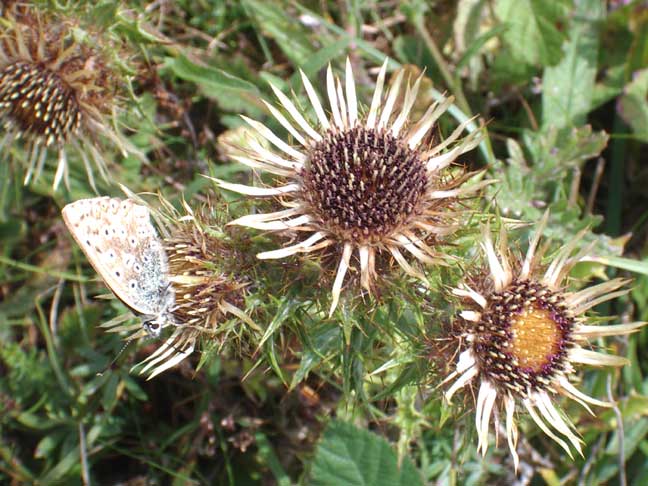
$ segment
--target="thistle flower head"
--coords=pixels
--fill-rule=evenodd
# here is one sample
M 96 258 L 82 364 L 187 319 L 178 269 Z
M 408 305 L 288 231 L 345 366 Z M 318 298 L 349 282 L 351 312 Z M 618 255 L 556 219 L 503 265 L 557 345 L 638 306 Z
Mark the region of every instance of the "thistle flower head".
M 223 322 L 230 315 L 258 330 L 258 326 L 251 319 L 239 306 L 243 306 L 244 285 L 231 275 L 223 272 L 222 263 L 226 261 L 236 261 L 236 256 L 232 250 L 222 242 L 220 238 L 211 233 L 212 210 L 208 204 L 200 212 L 195 212 L 184 202 L 185 216 L 180 216 L 167 201 L 161 201 L 167 208 L 166 215 L 168 235 L 165 239 L 165 245 L 169 266 L 169 278 L 174 288 L 176 301 L 172 311 L 178 327 L 160 348 L 140 364 L 143 364 L 140 374 L 148 373 L 150 379 L 177 364 L 190 355 L 200 337 L 211 338 L 217 335 Z
M 73 34 L 78 20 L 55 17 L 17 4 L 5 8 L 3 12 L 4 21 L 0 29 L 0 115 L 5 133 L 0 144 L 5 145 L 23 138 L 28 156 L 25 184 L 39 177 L 50 152 L 58 154 L 58 165 L 54 180 L 55 189 L 68 175 L 68 152 L 73 151 L 78 153 L 85 166 L 90 182 L 94 185 L 91 159 L 104 177 L 106 177 L 106 164 L 98 144 L 103 139 L 115 145 L 124 153 L 137 151 L 106 121 L 118 108 L 118 92 L 123 81 L 116 70 L 111 67 L 100 35 L 92 43 L 78 41 Z
M 232 312 L 234 306 L 243 305 L 242 294 L 244 285 L 219 270 L 221 262 L 238 258 L 233 251 L 218 238 L 207 233 L 209 217 L 205 211 L 196 214 L 187 207 L 191 219 L 184 218 L 173 227 L 171 235 L 165 240 L 171 278 L 177 293 L 174 314 L 183 325 L 195 327 L 200 330 L 210 332 L 215 330 L 225 314 Z
M 47 146 L 67 141 L 72 133 L 76 132 L 81 126 L 81 113 L 79 104 L 71 87 L 64 83 L 60 77 L 45 68 L 28 62 L 19 62 L 6 66 L 0 73 L 0 108 L 6 115 L 5 127 L 9 129 L 11 124 L 22 134 L 26 137 L 41 141 Z
M 239 261 L 233 250 L 229 248 L 213 230 L 213 212 L 209 203 L 197 213 L 184 203 L 184 214 L 179 213 L 166 199 L 160 197 L 161 208 L 152 210 L 151 214 L 157 223 L 159 232 L 163 240 L 168 266 L 168 280 L 173 288 L 174 303 L 170 310 L 172 321 L 164 324 L 174 330 L 160 347 L 138 365 L 140 374 L 145 375 L 150 379 L 180 363 L 192 354 L 200 338 L 213 339 L 223 331 L 223 322 L 229 317 L 233 317 L 255 329 L 260 329 L 242 309 L 245 285 L 229 272 L 224 271 L 224 261 Z M 149 335 L 139 323 L 134 325 L 125 323 L 133 316 L 129 313 L 101 325 L 111 332 L 130 332 L 129 340 Z M 146 206 L 143 200 L 122 186 L 129 197 Z
M 467 347 L 460 355 L 455 370 L 444 381 L 455 381 L 445 394 L 448 401 L 461 388 L 475 381 L 479 386 L 476 409 L 476 425 L 478 437 L 478 450 L 485 454 L 488 447 L 488 435 L 491 419 L 501 413 L 505 415 L 507 440 L 516 468 L 520 462 L 516 450 L 518 430 L 515 418 L 516 409 L 528 413 L 536 424 L 571 456 L 571 447 L 581 453 L 581 442 L 572 423 L 554 404 L 556 394 L 572 398 L 591 412 L 589 405 L 606 406 L 610 404 L 588 396 L 577 389 L 570 380 L 578 364 L 598 366 L 621 366 L 627 363 L 627 359 L 590 350 L 590 338 L 629 334 L 644 326 L 642 322 L 614 325 L 592 325 L 584 313 L 596 305 L 624 294 L 627 281 L 619 278 L 573 292 L 566 290 L 565 281 L 572 267 L 586 256 L 590 247 L 573 255 L 582 234 L 563 247 L 547 266 L 540 265 L 545 247 L 539 250 L 539 241 L 548 217 L 547 212 L 539 225 L 524 258 L 515 255 L 507 247 L 506 235 L 503 228 L 497 248 L 492 241 L 488 227 L 484 231 L 482 247 L 489 269 L 487 274 L 474 277 L 454 290 L 454 294 L 465 300 L 466 308 L 461 312 L 460 327 L 464 329 Z
M 298 145 L 294 146 L 286 142 L 261 123 L 244 117 L 257 134 L 277 149 L 269 149 L 258 139 L 252 139 L 246 154 L 231 157 L 244 164 L 268 172 L 286 181 L 273 188 L 251 187 L 217 180 L 221 187 L 251 196 L 277 198 L 285 208 L 276 212 L 244 216 L 231 223 L 289 235 L 306 234 L 298 243 L 284 248 L 258 254 L 260 259 L 274 259 L 302 253 L 313 253 L 326 247 L 334 247 L 340 256 L 332 292 L 331 314 L 337 305 L 345 277 L 355 254 L 359 263 L 361 285 L 369 291 L 376 277 L 376 258 L 389 255 L 410 275 L 424 279 L 422 272 L 408 262 L 407 254 L 424 263 L 437 263 L 444 258 L 435 248 L 438 242 L 457 228 L 460 214 L 456 204 L 461 198 L 476 191 L 489 181 L 464 186 L 469 174 L 452 174 L 449 167 L 458 156 L 474 148 L 480 142 L 480 133 L 475 131 L 463 139 L 458 138 L 470 121 L 461 124 L 448 138 L 436 145 L 430 144 L 430 134 L 437 120 L 451 105 L 453 99 L 442 99 L 433 104 L 416 123 L 409 120 L 418 92 L 422 76 L 402 90 L 404 71 L 400 72 L 384 97 L 387 62 L 380 69 L 371 105 L 365 113 L 359 106 L 351 64 L 347 59 L 345 81 L 334 78 L 330 65 L 327 74 L 328 116 L 308 78 L 301 72 L 303 84 L 315 115 L 312 120 L 278 89 L 272 86 L 283 110 L 266 102 L 267 109 L 291 135 Z

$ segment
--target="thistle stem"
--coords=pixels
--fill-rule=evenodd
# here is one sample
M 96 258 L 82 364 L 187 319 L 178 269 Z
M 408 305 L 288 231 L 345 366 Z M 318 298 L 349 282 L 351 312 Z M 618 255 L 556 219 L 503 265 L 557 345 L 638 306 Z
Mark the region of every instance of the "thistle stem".
M 472 113 L 460 83 L 451 73 L 449 68 L 442 55 L 436 43 L 423 24 L 423 16 L 416 18 L 414 22 L 415 27 L 435 61 L 447 85 L 454 95 L 458 106 L 464 113 Z

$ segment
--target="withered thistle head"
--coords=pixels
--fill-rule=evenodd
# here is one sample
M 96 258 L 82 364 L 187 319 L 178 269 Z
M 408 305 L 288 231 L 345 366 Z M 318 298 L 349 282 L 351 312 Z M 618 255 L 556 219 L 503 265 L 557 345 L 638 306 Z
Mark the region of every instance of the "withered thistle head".
M 272 87 L 283 109 L 292 120 L 276 107 L 266 102 L 268 110 L 293 138 L 296 145 L 287 143 L 261 123 L 243 117 L 263 141 L 253 138 L 243 154 L 231 156 L 238 162 L 272 173 L 281 180 L 276 187 L 251 187 L 218 180 L 220 187 L 251 196 L 275 198 L 283 209 L 271 213 L 250 215 L 234 220 L 233 224 L 284 234 L 300 241 L 285 248 L 258 254 L 260 259 L 276 259 L 298 254 L 312 254 L 330 247 L 340 256 L 333 286 L 330 313 L 336 309 L 347 271 L 354 267 L 356 258 L 360 268 L 360 282 L 369 292 L 377 276 L 376 263 L 379 257 L 395 262 L 409 275 L 425 279 L 421 271 L 409 262 L 407 256 L 428 264 L 442 262 L 443 254 L 436 249 L 446 236 L 458 228 L 462 219 L 461 199 L 476 192 L 488 181 L 470 185 L 464 184 L 471 174 L 449 168 L 458 156 L 474 148 L 480 142 L 480 131 L 475 131 L 463 139 L 459 138 L 469 121 L 460 125 L 449 137 L 436 145 L 431 142 L 431 132 L 437 120 L 451 105 L 453 99 L 443 99 L 433 104 L 418 121 L 410 121 L 410 114 L 416 101 L 422 75 L 402 93 L 404 71 L 400 72 L 383 98 L 387 62 L 380 70 L 370 108 L 366 112 L 359 108 L 351 65 L 347 59 L 345 81 L 334 78 L 330 65 L 327 74 L 327 92 L 330 111 L 326 113 L 310 81 L 301 73 L 303 84 L 315 116 L 305 113 L 276 87 Z M 268 149 L 264 142 L 273 145 L 277 150 Z
M 224 315 L 232 311 L 232 307 L 243 305 L 243 285 L 222 271 L 223 262 L 237 257 L 234 251 L 222 242 L 219 238 L 209 234 L 209 210 L 204 209 L 199 213 L 194 213 L 191 220 L 180 221 L 171 229 L 171 234 L 165 241 L 171 279 L 176 290 L 176 305 L 173 313 L 182 325 L 195 326 L 206 332 L 216 330 Z
M 79 130 L 81 123 L 81 110 L 73 89 L 53 72 L 42 66 L 27 62 L 19 62 L 5 66 L 0 74 L 0 107 L 5 117 L 5 128 L 15 128 L 21 136 L 34 139 L 47 146 L 67 142 L 71 134 Z
M 27 171 L 25 183 L 35 179 L 40 175 L 51 152 L 56 154 L 58 162 L 54 183 L 55 189 L 68 175 L 68 151 L 77 152 L 86 169 L 90 182 L 94 185 L 91 159 L 103 176 L 107 179 L 106 164 L 102 152 L 101 140 L 108 141 L 124 153 L 137 151 L 113 128 L 108 120 L 120 109 L 120 91 L 126 80 L 111 66 L 109 51 L 112 46 L 106 35 L 87 32 L 89 38 L 81 42 L 73 34 L 79 23 L 77 19 L 59 17 L 17 4 L 3 8 L 3 21 L 0 27 L 0 116 L 5 132 L 2 144 L 23 139 L 27 154 Z
M 161 212 L 165 234 L 165 247 L 168 263 L 169 279 L 175 293 L 175 303 L 171 311 L 173 315 L 175 330 L 163 345 L 143 362 L 142 374 L 149 373 L 149 379 L 176 365 L 190 355 L 199 339 L 208 340 L 216 338 L 222 332 L 222 324 L 231 316 L 259 331 L 253 320 L 240 308 L 244 306 L 244 285 L 230 272 L 225 271 L 225 262 L 237 259 L 236 252 L 222 241 L 222 235 L 215 235 L 213 224 L 213 208 L 208 204 L 196 213 L 185 202 L 184 207 L 185 215 L 181 216 L 167 201 L 161 200 L 166 209 Z
M 178 364 L 194 353 L 199 341 L 223 343 L 230 331 L 241 332 L 241 321 L 258 331 L 258 327 L 240 307 L 244 306 L 245 285 L 240 281 L 234 268 L 240 260 L 235 253 L 222 239 L 214 222 L 214 213 L 209 203 L 197 214 L 184 202 L 184 214 L 179 213 L 165 198 L 159 197 L 162 208 L 155 209 L 135 194 L 122 186 L 129 199 L 124 200 L 105 197 L 79 201 L 66 206 L 64 213 L 67 224 L 99 273 L 116 296 L 130 309 L 129 313 L 116 317 L 100 326 L 110 331 L 128 333 L 127 340 L 148 336 L 159 337 L 160 333 L 170 329 L 171 333 L 161 346 L 140 364 L 140 374 L 147 374 L 150 379 Z M 142 319 L 136 324 L 129 323 L 134 314 Z M 152 227 L 151 218 L 156 222 L 157 231 Z M 85 212 L 79 207 L 91 207 Z M 227 322 L 233 316 L 237 322 Z

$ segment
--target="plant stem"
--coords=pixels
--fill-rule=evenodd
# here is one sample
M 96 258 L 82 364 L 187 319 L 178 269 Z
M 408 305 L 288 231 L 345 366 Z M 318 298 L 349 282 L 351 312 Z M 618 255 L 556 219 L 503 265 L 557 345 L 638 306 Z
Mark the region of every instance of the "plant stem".
M 460 82 L 454 78 L 436 43 L 423 24 L 423 16 L 416 18 L 414 23 L 415 27 L 435 61 L 448 87 L 455 96 L 458 107 L 465 113 L 470 113 L 472 112 L 464 94 Z
M 47 275 L 53 277 L 81 283 L 86 283 L 90 281 L 89 278 L 67 272 L 63 272 L 51 269 L 52 268 L 43 268 L 14 260 L 6 257 L 0 256 L 0 264 L 2 264 L 29 272 Z
M 616 135 L 627 133 L 627 129 L 624 123 L 617 114 L 614 118 L 613 129 L 613 133 L 610 145 L 609 187 L 605 221 L 606 225 L 605 232 L 613 236 L 621 235 L 622 225 L 623 203 L 625 192 L 624 182 L 626 143 L 623 137 L 616 137 Z

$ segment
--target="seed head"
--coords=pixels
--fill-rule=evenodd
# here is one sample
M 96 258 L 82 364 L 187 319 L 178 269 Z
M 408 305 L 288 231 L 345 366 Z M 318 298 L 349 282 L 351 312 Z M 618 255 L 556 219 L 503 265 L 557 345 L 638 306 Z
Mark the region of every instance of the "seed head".
M 234 252 L 225 245 L 218 238 L 204 234 L 204 219 L 193 222 L 183 222 L 174 227 L 171 235 L 166 241 L 166 249 L 169 262 L 169 271 L 176 290 L 176 305 L 174 309 L 174 315 L 182 326 L 195 327 L 205 332 L 215 331 L 223 318 L 232 308 L 243 304 L 242 293 L 243 285 L 219 269 L 223 262 L 235 258 Z
M 15 3 L 3 8 L 4 21 L 0 27 L 0 119 L 5 129 L 4 142 L 23 140 L 27 155 L 25 184 L 39 177 L 51 151 L 57 152 L 58 164 L 54 180 L 55 189 L 64 178 L 68 182 L 68 151 L 77 152 L 86 169 L 90 183 L 94 186 L 93 170 L 90 161 L 94 161 L 102 176 L 107 179 L 107 164 L 103 156 L 105 142 L 116 146 L 123 154 L 131 153 L 143 157 L 108 120 L 122 109 L 119 93 L 126 81 L 108 60 L 118 49 L 110 35 L 89 29 L 84 41 L 76 40 L 75 29 L 81 29 L 79 19 L 62 17 Z
M 42 65 L 25 62 L 18 62 L 3 68 L 0 72 L 0 111 L 5 117 L 6 129 L 11 129 L 13 125 L 21 135 L 43 142 L 48 146 L 65 142 L 81 127 L 81 110 L 74 90 L 59 76 Z

